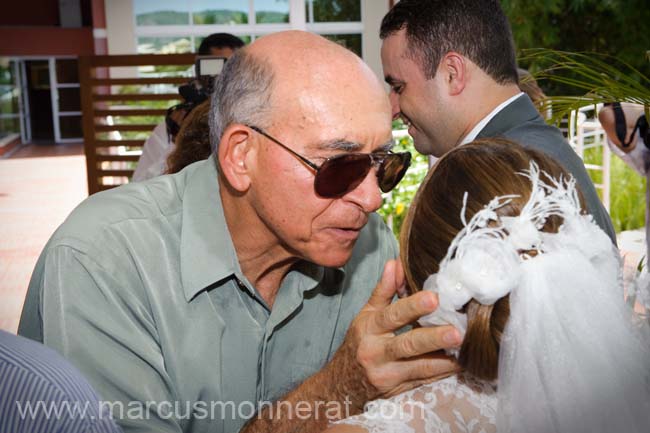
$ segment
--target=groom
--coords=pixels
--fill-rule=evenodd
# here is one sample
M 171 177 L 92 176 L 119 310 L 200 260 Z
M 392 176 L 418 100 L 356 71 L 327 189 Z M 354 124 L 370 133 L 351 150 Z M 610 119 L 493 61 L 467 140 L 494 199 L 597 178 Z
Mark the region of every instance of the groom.
M 561 164 L 575 177 L 586 202 L 587 210 L 615 244 L 615 233 L 608 215 L 602 204 L 581 160 L 568 144 L 558 129 L 545 123 L 528 97 L 519 90 L 514 45 L 509 24 L 497 0 L 401 0 L 384 17 L 379 34 L 383 41 L 381 55 L 385 79 L 391 88 L 392 117 L 401 117 L 409 127 L 416 149 L 422 153 L 439 157 L 453 148 L 467 143 L 477 138 L 501 136 L 546 153 Z

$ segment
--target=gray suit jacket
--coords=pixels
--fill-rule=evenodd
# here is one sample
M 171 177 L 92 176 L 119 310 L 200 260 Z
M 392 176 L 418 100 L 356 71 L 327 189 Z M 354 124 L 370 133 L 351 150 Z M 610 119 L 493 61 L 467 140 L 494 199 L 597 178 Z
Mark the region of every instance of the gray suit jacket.
M 585 198 L 588 211 L 593 217 L 595 221 L 608 235 L 616 245 L 616 235 L 609 216 L 598 196 L 594 186 L 581 160 L 567 142 L 558 128 L 547 124 L 539 114 L 528 95 L 522 95 L 507 106 L 488 122 L 484 129 L 478 134 L 477 138 L 502 137 L 515 141 L 526 147 L 541 151 L 552 157 L 574 176 Z

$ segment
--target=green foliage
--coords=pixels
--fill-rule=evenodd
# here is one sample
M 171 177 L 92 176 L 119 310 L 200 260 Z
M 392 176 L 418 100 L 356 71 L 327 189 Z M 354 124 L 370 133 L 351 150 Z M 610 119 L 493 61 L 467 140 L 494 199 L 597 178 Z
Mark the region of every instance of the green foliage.
M 12 62 L 6 62 L 6 64 L 0 64 L 0 85 L 14 85 L 14 80 L 12 68 Z M 1 60 L 7 60 L 6 59 L 0 59 Z
M 238 11 L 219 9 L 221 10 L 206 10 L 195 12 L 193 15 L 194 24 L 202 25 L 203 24 L 209 25 L 210 24 L 248 24 L 248 16 L 246 12 Z
M 184 25 L 188 24 L 188 12 L 168 11 L 157 11 L 155 12 L 137 14 L 136 19 L 137 25 Z
M 315 22 L 342 22 L 361 21 L 361 2 L 358 0 L 313 0 L 313 14 Z
M 190 37 L 142 37 L 138 39 L 138 53 L 145 53 L 168 54 L 179 53 L 187 53 L 192 51 L 191 42 Z
M 348 49 L 356 54 L 360 57 L 362 57 L 362 45 L 361 34 L 338 34 L 332 35 L 324 34 L 320 35 Z
M 646 184 L 644 178 L 626 165 L 620 158 L 614 156 L 611 158 L 610 171 L 611 180 L 610 187 L 610 216 L 616 233 L 623 231 L 636 229 L 645 226 L 645 198 Z M 602 152 L 600 148 L 586 149 L 584 157 L 585 164 L 591 164 L 602 165 Z M 602 184 L 602 171 L 589 171 L 590 176 L 595 184 Z
M 386 223 L 393 231 L 397 238 L 409 206 L 419 186 L 426 175 L 428 168 L 428 158 L 416 151 L 413 146 L 413 142 L 411 137 L 406 134 L 396 141 L 393 151 L 398 152 L 409 151 L 412 155 L 412 160 L 411 165 L 408 170 L 403 179 L 394 190 L 384 195 L 383 203 L 378 212 L 384 219 Z M 402 125 L 400 120 L 399 122 L 394 122 L 394 129 L 400 130 Z
M 257 11 L 256 14 L 256 23 L 289 23 L 289 14 L 281 12 L 273 11 Z
M 557 124 L 563 119 L 567 118 L 571 112 L 585 106 L 601 103 L 623 101 L 650 106 L 650 78 L 632 66 L 615 57 L 596 53 L 576 53 L 545 49 L 523 50 L 523 55 L 520 60 L 534 62 L 544 68 L 534 74 L 536 79 L 543 83 L 558 83 L 571 89 L 571 94 L 580 96 L 552 96 L 545 103 L 545 108 L 552 108 L 553 115 L 550 120 Z
M 0 86 L 0 115 L 7 114 L 16 114 L 19 112 L 18 91 L 16 88 Z
M 4 138 L 4 137 L 13 133 L 19 133 L 20 131 L 19 118 L 0 118 L 0 138 Z
M 551 122 L 559 123 L 562 118 L 566 119 L 570 112 L 584 106 L 593 106 L 599 103 L 623 101 L 646 105 L 646 116 L 650 115 L 650 75 L 616 57 L 595 53 L 580 53 L 543 49 L 525 51 L 525 59 L 544 67 L 534 75 L 537 79 L 547 83 L 557 83 L 570 89 L 570 96 L 550 96 L 544 105 L 552 108 L 553 114 Z M 626 165 L 620 158 L 612 157 L 610 168 L 611 177 L 610 186 L 610 215 L 616 232 L 643 227 L 645 222 L 645 180 Z M 601 165 L 602 160 L 602 152 L 591 149 L 585 153 L 585 162 Z M 602 183 L 602 173 L 590 172 L 594 184 Z
M 504 10 L 510 21 L 516 46 L 520 49 L 544 47 L 552 49 L 576 52 L 596 52 L 615 56 L 647 76 L 650 76 L 650 64 L 645 59 L 645 53 L 650 45 L 650 34 L 647 30 L 647 26 L 650 21 L 650 9 L 647 0 L 548 0 L 540 1 L 500 0 Z M 547 94 L 575 95 L 576 90 L 569 85 L 558 82 L 540 83 Z M 534 73 L 543 67 L 533 59 L 519 63 Z

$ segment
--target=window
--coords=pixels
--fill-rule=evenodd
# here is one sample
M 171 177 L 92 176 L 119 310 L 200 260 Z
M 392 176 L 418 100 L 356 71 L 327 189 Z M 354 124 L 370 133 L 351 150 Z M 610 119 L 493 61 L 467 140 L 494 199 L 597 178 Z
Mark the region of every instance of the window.
M 55 142 L 77 141 L 81 140 L 83 135 L 81 127 L 82 123 L 81 113 L 80 90 L 77 59 L 71 58 L 63 58 L 55 59 L 53 58 L 49 60 L 48 68 L 50 73 L 49 81 L 53 89 L 53 95 L 57 95 L 53 98 L 54 132 Z
M 20 133 L 20 116 L 19 87 L 17 86 L 15 62 L 5 58 L 0 58 L 0 139 L 12 134 Z
M 193 51 L 192 46 L 191 37 L 142 37 L 138 39 L 137 49 L 139 54 L 151 54 L 156 53 L 161 54 L 184 53 L 191 52 Z
M 256 23 L 290 23 L 290 6 L 288 0 L 254 0 L 255 14 Z
M 362 44 L 362 38 L 363 28 L 361 8 L 361 0 L 305 0 L 305 7 L 307 30 L 318 33 L 331 40 L 340 44 L 354 52 L 361 57 L 363 57 Z
M 202 25 L 210 25 L 214 24 L 227 25 L 235 25 L 248 24 L 249 20 L 249 4 L 248 0 L 195 0 L 192 3 L 193 12 L 192 10 L 193 24 Z
M 189 24 L 189 13 L 187 1 L 167 0 L 158 0 L 154 1 L 148 0 L 134 0 L 134 11 L 137 26 L 183 25 Z
M 362 34 L 323 34 L 322 36 L 345 47 L 354 52 L 361 57 L 362 53 Z
M 311 23 L 320 22 L 361 22 L 361 7 L 360 0 L 306 0 L 306 6 L 307 22 Z
M 196 51 L 202 39 L 209 34 L 220 32 L 232 33 L 248 43 L 260 36 L 278 31 L 301 28 L 320 34 L 350 49 L 361 56 L 363 27 L 362 16 L 362 0 L 164 0 L 134 0 L 135 31 L 138 53 L 179 53 Z M 295 14 L 304 9 L 306 14 Z

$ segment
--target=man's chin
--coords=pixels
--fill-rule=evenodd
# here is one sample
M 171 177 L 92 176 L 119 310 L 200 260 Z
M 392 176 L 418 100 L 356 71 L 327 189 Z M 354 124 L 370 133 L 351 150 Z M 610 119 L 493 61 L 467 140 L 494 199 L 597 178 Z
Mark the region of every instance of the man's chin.
M 431 146 L 430 143 L 417 140 L 414 139 L 414 146 L 417 151 L 421 154 L 426 155 L 433 155 L 434 151 Z
M 437 145 L 428 140 L 424 140 L 420 138 L 415 138 L 415 136 L 413 141 L 415 149 L 421 154 L 438 158 L 445 154 L 449 149 L 444 149 L 443 146 Z
M 318 257 L 314 258 L 312 262 L 320 266 L 332 268 L 336 268 L 343 267 L 350 259 L 352 255 L 352 249 L 349 250 L 341 251 L 329 251 L 322 254 Z

